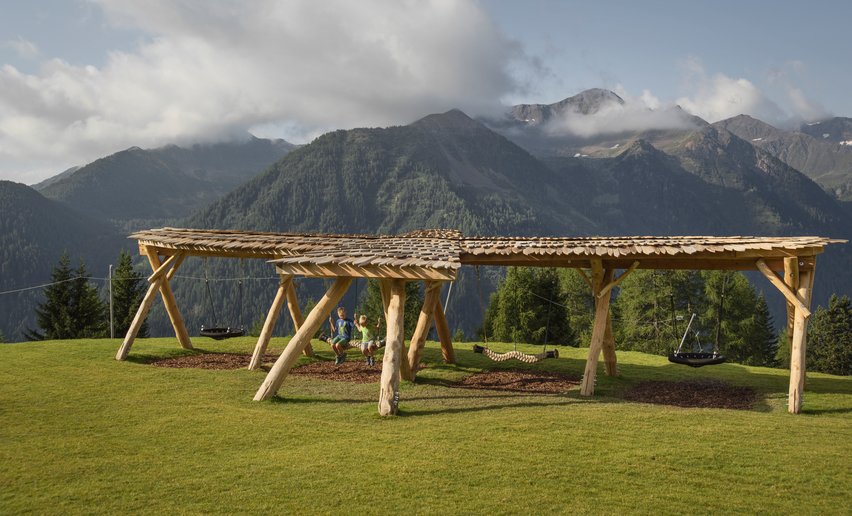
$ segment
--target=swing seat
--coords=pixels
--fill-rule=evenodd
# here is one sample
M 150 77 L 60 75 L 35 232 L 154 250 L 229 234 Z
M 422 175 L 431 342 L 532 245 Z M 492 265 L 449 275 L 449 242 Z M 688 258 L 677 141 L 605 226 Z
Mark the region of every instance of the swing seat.
M 217 340 L 222 340 L 234 337 L 243 336 L 245 332 L 244 328 L 214 327 L 206 328 L 202 326 L 200 333 L 201 336 L 208 337 Z
M 685 365 L 696 368 L 711 365 L 716 365 L 724 363 L 726 360 L 726 356 L 716 353 L 698 353 L 694 352 L 690 353 L 683 352 L 679 353 L 675 352 L 668 355 L 668 360 L 673 363 Z

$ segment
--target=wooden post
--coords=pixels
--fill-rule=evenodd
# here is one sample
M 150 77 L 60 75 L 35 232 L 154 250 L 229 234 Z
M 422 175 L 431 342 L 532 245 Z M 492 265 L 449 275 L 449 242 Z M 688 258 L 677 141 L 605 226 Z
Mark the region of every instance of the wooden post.
M 803 392 L 805 383 L 806 366 L 807 319 L 803 310 L 795 306 L 794 317 L 794 323 L 791 354 L 791 366 L 788 400 L 788 412 L 795 414 L 801 412 Z M 814 271 L 799 271 L 799 279 L 798 298 L 806 307 L 810 308 Z
M 123 342 L 118 351 L 115 358 L 120 361 L 125 360 L 128 354 L 138 332 L 150 309 L 156 294 L 165 278 L 164 276 L 160 276 L 154 283 L 150 284 L 148 289 L 127 332 Z
M 397 407 L 401 364 L 406 361 L 404 357 L 404 310 L 406 293 L 404 280 L 393 280 L 389 286 L 389 296 L 386 344 L 383 361 L 378 408 L 379 415 L 384 416 L 397 414 Z
M 286 294 L 288 307 L 294 326 L 294 333 L 298 330 L 303 323 L 303 319 L 298 302 L 294 282 L 292 280 L 287 289 Z M 310 342 L 308 342 L 303 351 L 304 356 L 314 356 L 314 351 Z
M 353 277 L 338 277 L 333 284 L 309 314 L 302 325 L 288 344 L 273 366 L 255 395 L 253 400 L 258 401 L 266 400 L 275 395 L 292 367 L 298 359 L 299 355 L 315 333 L 324 322 L 328 314 L 340 300 L 346 292 L 352 281 Z
M 416 376 L 416 372 L 419 366 L 428 333 L 431 327 L 436 302 L 439 302 L 439 296 L 442 283 L 437 281 L 425 282 L 425 290 L 424 301 L 421 309 L 416 327 L 411 340 L 407 359 L 409 363 L 409 371 L 406 380 L 414 381 Z
M 435 305 L 434 316 L 435 325 L 441 345 L 442 354 L 444 362 L 450 364 L 454 364 L 456 360 L 451 336 L 440 299 L 440 297 Z
M 581 395 L 588 396 L 593 395 L 598 359 L 604 344 L 607 324 L 609 320 L 609 306 L 612 292 L 608 291 L 598 298 L 598 294 L 603 287 L 607 283 L 606 278 L 612 276 L 612 270 L 604 271 L 601 260 L 591 260 L 595 303 L 595 316 L 591 341 L 581 388 Z
M 385 279 L 380 279 L 380 290 L 382 297 L 385 315 L 386 325 L 390 319 L 389 307 L 393 283 L 397 280 Z M 407 359 L 403 359 L 400 366 L 402 377 L 406 379 L 411 377 L 410 365 Z M 407 355 L 403 336 L 402 350 L 401 352 L 403 357 Z M 404 303 L 403 305 L 403 315 L 404 313 Z
M 789 257 L 784 259 L 784 282 L 793 292 L 797 292 L 799 287 L 799 276 L 798 257 Z M 786 344 L 791 350 L 794 327 L 795 308 L 792 303 L 787 302 L 787 315 L 786 334 L 787 340 Z
M 281 275 L 277 291 L 264 323 L 263 327 L 255 347 L 248 369 L 255 370 L 260 367 L 275 325 L 277 321 L 286 296 L 287 291 L 292 281 L 292 276 L 287 276 Z
M 182 348 L 187 349 L 193 349 L 192 343 L 178 307 L 173 293 L 167 280 L 159 282 L 160 287 L 159 289 L 167 313 L 169 317 L 177 338 Z M 163 262 L 161 261 L 157 252 L 154 248 L 145 246 L 144 251 L 149 261 L 152 268 L 155 272 L 159 269 Z
M 603 351 L 605 366 L 605 372 L 607 376 L 617 376 L 618 374 L 617 359 L 614 336 L 612 328 L 612 322 L 611 311 L 607 317 L 607 321 L 604 338 Z

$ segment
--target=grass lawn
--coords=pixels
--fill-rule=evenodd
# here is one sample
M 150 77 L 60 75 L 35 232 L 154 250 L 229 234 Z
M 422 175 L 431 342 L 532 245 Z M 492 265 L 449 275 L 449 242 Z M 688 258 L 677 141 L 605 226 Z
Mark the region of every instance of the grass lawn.
M 0 513 L 263 513 L 723 513 L 815 513 L 848 514 L 852 505 L 852 378 L 809 373 L 802 415 L 786 414 L 787 371 L 727 364 L 696 370 L 667 363 L 666 358 L 619 351 L 620 378 L 598 375 L 597 395 L 581 399 L 577 388 L 564 395 L 537 395 L 449 388 L 446 383 L 485 368 L 544 369 L 582 375 L 586 349 L 560 349 L 561 358 L 532 365 L 490 362 L 463 343 L 457 350 L 459 366 L 441 365 L 439 347 L 429 342 L 417 384 L 402 383 L 399 417 L 380 418 L 376 412 L 379 385 L 333 382 L 290 375 L 273 402 L 251 401 L 266 372 L 158 368 L 142 359 L 182 354 L 174 339 L 137 340 L 127 363 L 112 359 L 120 340 L 91 340 L 0 345 Z M 621 392 L 640 380 L 678 380 L 698 377 L 721 379 L 758 390 L 761 398 L 755 410 L 687 409 L 622 401 Z M 251 352 L 254 338 L 232 339 L 223 344 L 197 337 L 196 346 L 206 351 Z M 275 338 L 270 347 L 280 351 L 287 341 Z M 332 356 L 325 345 L 314 342 L 324 358 Z

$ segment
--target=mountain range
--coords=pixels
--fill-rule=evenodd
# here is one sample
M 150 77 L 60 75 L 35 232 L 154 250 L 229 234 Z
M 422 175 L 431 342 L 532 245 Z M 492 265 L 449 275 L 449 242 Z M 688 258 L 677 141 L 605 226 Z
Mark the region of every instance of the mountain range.
M 784 131 L 742 115 L 712 125 L 675 107 L 661 115 L 672 127 L 630 128 L 599 134 L 572 134 L 547 127 L 582 127 L 586 120 L 623 105 L 623 99 L 605 90 L 590 90 L 555 104 L 515 106 L 499 120 L 475 120 L 458 110 L 427 116 L 406 126 L 332 131 L 301 147 L 253 142 L 268 153 L 255 163 L 234 152 L 233 164 L 246 164 L 240 174 L 199 173 L 202 167 L 178 166 L 181 151 L 129 149 L 81 168 L 40 187 L 52 209 L 72 210 L 80 220 L 98 220 L 101 235 L 125 233 L 130 228 L 171 223 L 189 227 L 351 233 L 394 233 L 429 227 L 455 228 L 472 235 L 758 234 L 816 234 L 841 238 L 852 237 L 852 218 L 842 202 L 843 185 L 852 175 L 842 158 L 848 147 L 802 130 Z M 250 320 L 265 313 L 275 285 L 268 264 L 241 264 L 189 259 L 174 286 L 190 328 L 208 321 L 203 282 L 196 279 L 211 271 L 213 277 L 250 276 L 256 286 L 243 307 L 233 302 L 237 295 L 233 282 L 220 284 L 216 302 L 222 320 Z M 833 246 L 820 261 L 814 303 L 824 303 L 830 293 L 852 293 L 849 246 Z M 473 273 L 463 271 L 448 308 L 457 325 L 469 333 L 480 320 Z M 0 239 L 42 241 L 42 235 L 21 220 L 14 238 L 0 233 Z M 154 310 L 150 319 L 153 334 L 168 334 L 169 326 L 162 312 Z M 300 285 L 300 296 L 311 297 L 322 288 L 321 280 L 304 280 Z M 485 293 L 492 288 L 502 271 L 484 269 Z M 34 190 L 18 185 L 19 195 L 35 205 Z M 824 121 L 842 139 L 842 122 Z M 46 279 L 59 254 L 47 261 L 41 277 Z M 16 333 L 10 321 L 0 321 L 7 337 Z M 784 304 L 778 299 L 771 300 L 778 321 Z M 230 151 L 222 147 L 218 162 L 227 163 Z M 122 244 L 115 245 L 105 258 L 113 260 Z M 121 202 L 112 202 L 112 195 L 126 190 Z M 772 289 L 759 285 L 771 297 Z

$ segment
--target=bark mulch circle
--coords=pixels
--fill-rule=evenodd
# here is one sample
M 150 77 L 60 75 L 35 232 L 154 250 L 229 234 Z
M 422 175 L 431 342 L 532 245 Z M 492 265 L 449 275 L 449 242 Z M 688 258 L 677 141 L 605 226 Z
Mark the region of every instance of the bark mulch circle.
M 575 376 L 560 373 L 544 371 L 510 370 L 496 370 L 472 374 L 455 383 L 452 387 L 472 389 L 505 391 L 544 394 L 564 393 L 581 383 L 581 379 Z
M 377 362 L 376 366 L 369 367 L 363 359 L 354 359 L 337 366 L 333 361 L 318 361 L 291 369 L 291 374 L 327 380 L 360 383 L 370 383 L 379 382 L 381 375 L 381 362 Z M 170 368 L 193 368 L 213 370 L 225 370 L 247 368 L 251 359 L 251 355 L 236 353 L 205 353 L 158 359 L 149 362 L 154 366 Z M 263 364 L 268 364 L 275 361 L 279 356 L 271 354 L 265 354 Z
M 674 382 L 668 381 L 644 381 L 627 390 L 624 394 L 624 399 L 631 401 L 691 408 L 719 408 L 745 410 L 751 410 L 757 401 L 757 393 L 749 387 L 734 386 L 720 380 L 710 379 L 699 379 L 687 381 Z
M 326 380 L 357 383 L 376 383 L 380 381 L 382 369 L 382 363 L 378 360 L 375 366 L 368 366 L 363 359 L 357 360 L 351 359 L 337 366 L 333 361 L 319 361 L 306 364 L 291 370 L 290 374 L 297 375 Z
M 175 368 L 194 368 L 214 370 L 222 370 L 247 368 L 251 359 L 251 355 L 247 354 L 231 353 L 205 353 L 201 354 L 185 355 L 174 357 L 152 360 L 151 364 L 158 367 Z M 264 362 L 274 361 L 278 356 L 268 354 L 264 356 Z

